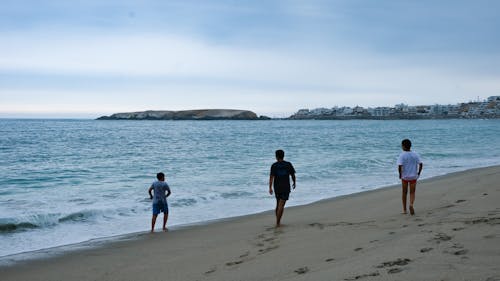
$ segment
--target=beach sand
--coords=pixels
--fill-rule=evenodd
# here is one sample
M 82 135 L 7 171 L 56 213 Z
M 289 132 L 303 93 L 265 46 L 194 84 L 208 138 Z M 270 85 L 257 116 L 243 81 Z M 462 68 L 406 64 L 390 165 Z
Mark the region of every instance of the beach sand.
M 23 262 L 0 268 L 1 281 L 14 280 L 191 280 L 393 280 L 500 280 L 500 166 L 471 170 L 420 181 L 417 186 L 417 195 L 415 205 L 416 216 L 402 215 L 400 186 L 395 186 L 318 202 L 309 205 L 286 208 L 283 220 L 284 227 L 274 229 L 274 212 L 269 212 L 184 228 L 166 233 L 142 234 L 135 240 L 110 242 L 96 248 L 68 252 L 60 256 Z

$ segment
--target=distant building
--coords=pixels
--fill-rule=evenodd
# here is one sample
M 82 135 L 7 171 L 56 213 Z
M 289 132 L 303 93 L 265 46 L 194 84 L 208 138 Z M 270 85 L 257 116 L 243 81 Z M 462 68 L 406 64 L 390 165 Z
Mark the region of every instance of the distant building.
M 500 96 L 489 96 L 486 100 L 466 103 L 442 105 L 438 104 L 432 105 L 409 106 L 403 103 L 395 105 L 394 107 L 387 107 L 365 108 L 358 106 L 353 108 L 349 107 L 340 107 L 336 106 L 332 108 L 301 109 L 289 118 L 294 119 L 371 119 L 369 118 L 378 119 L 424 119 L 435 118 L 439 119 L 448 118 L 500 118 Z

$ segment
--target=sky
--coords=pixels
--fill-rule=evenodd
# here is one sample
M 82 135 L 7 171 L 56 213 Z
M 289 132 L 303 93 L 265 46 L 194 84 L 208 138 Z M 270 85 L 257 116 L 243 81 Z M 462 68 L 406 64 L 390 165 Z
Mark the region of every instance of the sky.
M 180 110 L 214 108 L 246 109 L 272 117 L 286 117 L 303 108 L 346 106 L 393 106 L 400 103 L 412 105 L 439 104 L 453 104 L 500 95 L 500 1 L 492 0 L 279 0 L 272 1 L 200 0 L 88 0 L 84 1 L 56 0 L 2 0 L 0 12 L 0 118 L 93 118 L 118 112 L 150 110 Z

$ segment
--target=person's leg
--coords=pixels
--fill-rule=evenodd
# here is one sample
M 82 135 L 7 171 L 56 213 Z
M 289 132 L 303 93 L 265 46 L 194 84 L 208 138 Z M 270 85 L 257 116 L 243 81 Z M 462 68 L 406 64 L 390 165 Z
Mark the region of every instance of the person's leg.
M 280 199 L 279 199 L 277 203 L 276 218 L 276 226 L 279 227 L 280 227 L 281 224 L 280 224 L 282 216 L 284 211 L 284 207 L 286 203 L 286 200 Z
M 163 223 L 163 231 L 167 231 L 166 224 L 167 224 L 168 216 L 169 215 L 168 211 L 166 212 L 164 212 Z
M 414 211 L 413 204 L 414 206 L 415 197 L 416 185 L 416 181 L 414 181 L 410 183 L 410 205 L 409 207 L 411 215 L 414 215 L 415 212 Z
M 402 180 L 402 197 L 403 213 L 406 214 L 407 214 L 407 199 L 408 187 L 408 183 L 406 181 Z
M 155 224 L 157 216 L 157 214 L 153 214 L 151 224 L 151 233 L 155 232 L 154 231 Z

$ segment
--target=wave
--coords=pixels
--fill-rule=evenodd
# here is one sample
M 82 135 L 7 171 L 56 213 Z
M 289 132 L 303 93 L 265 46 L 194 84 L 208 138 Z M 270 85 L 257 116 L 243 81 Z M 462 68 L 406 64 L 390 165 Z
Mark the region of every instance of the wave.
M 225 199 L 233 199 L 244 198 L 249 197 L 253 195 L 254 194 L 249 192 L 243 191 L 235 191 L 233 192 L 227 192 L 221 193 L 221 195 L 220 196 Z
M 178 199 L 174 201 L 176 202 L 172 202 L 171 206 L 176 207 L 191 206 L 196 204 L 197 202 L 197 200 L 191 198 L 188 198 L 184 199 Z
M 6 233 L 23 231 L 31 229 L 38 228 L 38 226 L 34 224 L 27 222 L 23 222 L 19 223 L 0 223 L 0 233 Z
M 102 213 L 103 212 L 99 211 L 87 210 L 89 211 L 82 211 L 69 214 L 58 218 L 58 222 L 62 223 L 69 222 L 84 222 L 89 220 L 97 215 L 102 214 Z
M 58 213 L 37 215 L 14 218 L 0 218 L 0 233 L 8 233 L 25 231 L 42 228 L 54 227 L 61 224 L 68 223 L 77 223 L 90 221 L 96 217 L 105 215 L 107 212 L 103 210 L 85 210 L 67 214 Z

